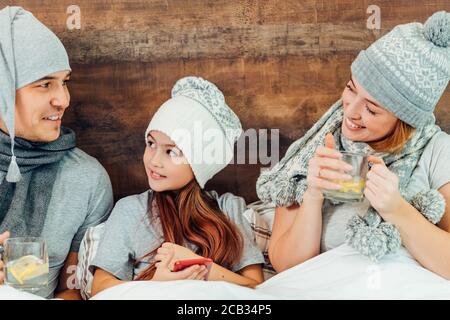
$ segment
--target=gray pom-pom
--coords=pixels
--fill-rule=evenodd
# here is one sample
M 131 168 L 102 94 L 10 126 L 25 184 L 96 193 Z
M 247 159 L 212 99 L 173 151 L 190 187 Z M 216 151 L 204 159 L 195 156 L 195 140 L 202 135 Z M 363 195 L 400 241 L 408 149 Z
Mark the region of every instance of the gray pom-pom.
M 367 226 L 363 219 L 356 215 L 356 216 L 351 217 L 347 223 L 347 226 L 345 232 L 345 237 L 348 243 L 354 242 L 353 241 L 353 240 L 358 230 L 362 228 Z
M 440 11 L 435 13 L 430 17 L 428 19 L 424 25 L 423 31 L 425 38 L 433 43 L 437 46 L 442 47 L 448 47 L 450 43 L 450 14 L 445 11 Z
M 397 228 L 395 228 L 393 224 L 388 223 L 384 222 L 379 225 L 380 230 L 384 233 L 387 239 L 387 253 L 394 253 L 400 248 L 401 244 L 401 236 Z
M 367 227 L 362 227 L 356 231 L 352 241 L 349 244 L 356 250 L 362 254 L 368 257 L 375 262 L 384 256 L 388 251 L 388 245 L 387 247 L 388 240 L 385 234 L 381 230 L 377 228 Z
M 429 190 L 420 192 L 414 196 L 410 202 L 412 206 L 416 208 L 420 212 L 431 222 L 434 224 L 438 223 L 441 219 L 445 212 L 446 203 L 444 198 L 440 192 L 436 190 Z

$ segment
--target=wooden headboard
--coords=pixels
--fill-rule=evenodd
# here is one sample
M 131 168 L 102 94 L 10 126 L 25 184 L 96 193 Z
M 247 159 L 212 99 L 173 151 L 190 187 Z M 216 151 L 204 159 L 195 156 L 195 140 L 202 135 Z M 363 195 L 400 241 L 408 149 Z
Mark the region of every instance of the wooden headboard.
M 170 91 L 176 80 L 187 75 L 197 75 L 214 82 L 224 93 L 228 103 L 239 116 L 245 128 L 264 129 L 279 129 L 280 157 L 284 154 L 289 144 L 304 133 L 340 95 L 350 76 L 350 64 L 359 52 L 397 24 L 415 21 L 424 22 L 429 15 L 438 10 L 450 10 L 450 1 L 385 0 L 373 2 L 380 10 L 373 9 L 367 1 L 347 0 L 304 0 L 300 1 L 254 0 L 132 0 L 8 1 L 0 0 L 1 7 L 8 5 L 20 5 L 31 11 L 60 37 L 68 50 L 73 70 L 73 77 L 69 86 L 72 99 L 63 124 L 74 129 L 77 134 L 79 147 L 98 159 L 106 168 L 112 181 L 116 199 L 145 190 L 148 186 L 142 163 L 144 147 L 144 132 L 152 115 L 161 104 L 170 97 Z M 261 164 L 230 165 L 207 185 L 220 192 L 229 191 L 243 196 L 249 201 L 256 201 L 255 183 L 260 171 Z M 447 89 L 436 111 L 439 124 L 448 132 L 450 131 L 450 89 Z M 376 28 L 377 18 L 381 24 L 381 29 Z

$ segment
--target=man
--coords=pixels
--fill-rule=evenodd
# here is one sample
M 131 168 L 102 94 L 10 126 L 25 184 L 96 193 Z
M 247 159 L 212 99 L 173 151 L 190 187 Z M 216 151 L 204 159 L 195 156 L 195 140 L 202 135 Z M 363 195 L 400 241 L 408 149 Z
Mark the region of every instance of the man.
M 0 192 L 0 245 L 7 237 L 35 236 L 44 238 L 48 246 L 50 270 L 48 287 L 36 293 L 47 298 L 80 299 L 79 291 L 72 287 L 74 274 L 78 259 L 78 250 L 86 229 L 105 221 L 113 206 L 112 188 L 108 175 L 99 162 L 76 147 L 74 131 L 61 126 L 61 120 L 70 102 L 70 97 L 67 84 L 70 79 L 71 71 L 66 51 L 58 38 L 29 12 L 19 7 L 6 7 L 0 11 Z M 4 282 L 4 274 L 0 272 L 0 283 Z

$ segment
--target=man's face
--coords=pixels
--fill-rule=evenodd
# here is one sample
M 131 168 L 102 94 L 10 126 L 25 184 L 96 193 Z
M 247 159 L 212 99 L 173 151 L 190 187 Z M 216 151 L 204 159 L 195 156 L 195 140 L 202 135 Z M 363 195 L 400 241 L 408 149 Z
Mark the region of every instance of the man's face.
M 34 142 L 51 142 L 57 140 L 60 135 L 61 123 L 62 117 L 70 102 L 70 96 L 67 85 L 70 78 L 70 71 L 60 71 L 47 76 L 24 87 L 16 90 L 15 123 L 15 136 Z M 6 125 L 0 118 L 0 129 L 7 133 Z

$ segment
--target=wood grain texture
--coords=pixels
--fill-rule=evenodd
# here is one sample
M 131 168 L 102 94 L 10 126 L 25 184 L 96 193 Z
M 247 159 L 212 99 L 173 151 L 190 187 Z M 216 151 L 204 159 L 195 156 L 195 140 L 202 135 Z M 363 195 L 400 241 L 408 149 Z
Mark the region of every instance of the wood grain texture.
M 279 1 L 271 0 L 208 0 L 118 1 L 96 0 L 54 1 L 44 0 L 0 1 L 0 5 L 20 5 L 30 10 L 60 37 L 68 50 L 74 72 L 70 87 L 72 102 L 63 123 L 77 131 L 79 147 L 100 160 L 110 174 L 116 199 L 145 190 L 148 185 L 141 159 L 144 148 L 143 134 L 152 115 L 163 102 L 169 98 L 171 88 L 178 78 L 188 75 L 198 75 L 214 82 L 222 89 L 230 106 L 236 111 L 245 128 L 280 128 L 280 155 L 283 155 L 290 143 L 305 133 L 333 102 L 338 99 L 350 75 L 350 65 L 357 53 L 398 24 L 413 21 L 423 21 L 434 12 L 440 10 L 450 11 L 450 0 L 423 1 L 413 0 L 384 1 L 330 0 Z M 222 192 L 229 191 L 243 196 L 249 201 L 256 200 L 255 183 L 260 171 L 260 165 L 230 165 L 206 186 Z M 436 110 L 438 122 L 446 131 L 450 132 L 450 93 L 447 89 Z M 67 7 L 74 4 L 81 8 L 82 30 L 66 30 Z M 366 29 L 367 6 L 375 4 L 381 8 L 381 30 L 373 31 Z

